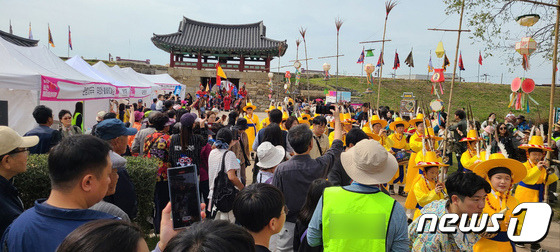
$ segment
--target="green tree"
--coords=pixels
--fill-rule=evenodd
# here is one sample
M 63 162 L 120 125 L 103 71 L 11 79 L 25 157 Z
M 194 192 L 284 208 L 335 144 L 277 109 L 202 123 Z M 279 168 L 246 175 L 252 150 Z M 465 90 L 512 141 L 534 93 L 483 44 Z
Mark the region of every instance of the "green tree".
M 520 41 L 522 37 L 531 36 L 538 44 L 537 50 L 530 56 L 541 55 L 548 60 L 552 59 L 552 53 L 556 8 L 519 1 L 505 0 L 442 0 L 446 6 L 446 14 L 458 13 L 462 2 L 465 1 L 465 16 L 468 26 L 471 30 L 469 37 L 475 41 L 484 44 L 484 52 L 486 56 L 491 56 L 495 53 L 500 52 L 504 57 L 505 63 L 511 67 L 521 65 L 522 58 L 519 54 L 515 53 L 515 42 Z M 527 28 L 517 24 L 515 18 L 527 14 L 538 14 L 541 20 L 533 26 Z M 557 4 L 557 0 L 539 0 L 539 1 L 552 4 Z

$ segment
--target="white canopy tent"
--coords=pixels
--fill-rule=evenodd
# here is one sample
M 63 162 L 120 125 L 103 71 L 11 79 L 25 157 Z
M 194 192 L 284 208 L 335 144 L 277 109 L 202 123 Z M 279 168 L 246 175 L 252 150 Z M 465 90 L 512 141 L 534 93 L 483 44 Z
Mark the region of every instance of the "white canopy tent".
M 177 86 L 181 90 L 179 95 L 184 99 L 185 97 L 185 89 L 182 84 L 178 82 L 168 74 L 167 73 L 163 74 L 157 74 L 153 75 L 138 73 L 141 76 L 154 83 L 158 85 L 166 92 L 174 92 Z
M 74 104 L 78 101 L 89 101 L 84 106 L 84 122 L 87 128 L 95 123 L 95 113 L 88 110 L 88 106 L 93 105 L 95 100 L 115 97 L 116 87 L 106 82 L 100 82 L 77 71 L 65 63 L 45 46 L 39 47 L 22 47 L 14 45 L 0 38 L 0 100 L 8 100 L 8 110 L 9 126 L 22 134 L 33 128 L 36 124 L 32 116 L 33 109 L 38 103 L 50 106 L 56 119 L 59 109 L 74 110 Z
M 125 84 L 120 81 L 109 76 L 105 75 L 93 67 L 79 56 L 75 56 L 65 61 L 67 62 L 65 63 L 71 66 L 71 67 L 85 75 L 97 80 L 97 81 L 108 82 L 116 86 L 118 91 L 118 97 L 123 98 L 129 98 L 130 94 L 130 85 Z

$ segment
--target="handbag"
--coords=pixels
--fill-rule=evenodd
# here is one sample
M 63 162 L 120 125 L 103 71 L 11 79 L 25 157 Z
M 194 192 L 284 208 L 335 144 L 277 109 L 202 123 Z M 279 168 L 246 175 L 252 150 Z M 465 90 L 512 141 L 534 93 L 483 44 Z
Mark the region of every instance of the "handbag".
M 214 184 L 212 200 L 213 205 L 221 212 L 227 212 L 231 211 L 233 207 L 233 203 L 238 191 L 233 184 L 229 179 L 225 170 L 225 162 L 226 154 L 230 151 L 226 151 L 222 158 L 221 168 L 217 176 L 214 181 Z

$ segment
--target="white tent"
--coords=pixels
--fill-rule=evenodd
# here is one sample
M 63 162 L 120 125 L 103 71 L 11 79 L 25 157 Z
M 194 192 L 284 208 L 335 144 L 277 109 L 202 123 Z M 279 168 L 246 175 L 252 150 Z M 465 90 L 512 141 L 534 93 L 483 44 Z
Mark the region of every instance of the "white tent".
M 152 91 L 152 95 L 154 95 L 159 92 L 162 88 L 158 85 L 139 75 L 136 71 L 129 67 L 125 68 L 120 68 L 120 67 L 116 65 L 111 68 L 115 71 L 120 71 L 122 74 L 135 81 L 135 83 L 151 87 Z
M 131 87 L 130 98 L 135 98 L 137 99 L 140 98 L 142 99 L 153 96 L 152 85 L 146 84 L 136 79 L 131 77 L 118 69 L 110 67 L 100 61 L 92 66 L 102 74 L 113 79 L 114 79 Z
M 141 76 L 154 83 L 158 85 L 166 92 L 174 92 L 178 86 L 180 90 L 180 95 L 184 100 L 185 89 L 182 84 L 178 82 L 168 74 L 167 73 L 163 74 L 156 74 L 154 75 L 138 73 Z
M 128 98 L 130 94 L 130 85 L 125 84 L 118 80 L 105 75 L 93 67 L 79 56 L 75 56 L 65 61 L 69 65 L 73 68 L 85 75 L 102 82 L 108 82 L 116 86 L 118 91 L 118 97 L 123 98 Z
M 33 109 L 39 102 L 53 108 L 53 114 L 57 115 L 58 111 L 62 108 L 73 111 L 75 101 L 90 101 L 115 97 L 116 87 L 106 82 L 100 82 L 81 73 L 66 64 L 46 47 L 22 47 L 14 45 L 0 38 L 0 100 L 8 100 L 8 111 L 9 125 L 21 134 L 25 133 L 36 125 L 32 115 Z M 94 123 L 95 117 L 84 116 L 86 127 Z M 83 112 L 88 113 L 87 109 Z

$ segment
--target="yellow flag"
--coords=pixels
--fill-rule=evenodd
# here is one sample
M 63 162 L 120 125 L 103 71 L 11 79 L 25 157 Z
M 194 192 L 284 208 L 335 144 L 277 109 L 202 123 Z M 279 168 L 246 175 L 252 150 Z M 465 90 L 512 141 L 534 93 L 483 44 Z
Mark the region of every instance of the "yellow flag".
M 221 77 L 222 78 L 227 79 L 227 77 L 225 73 L 219 64 L 218 62 L 217 67 L 217 76 Z

